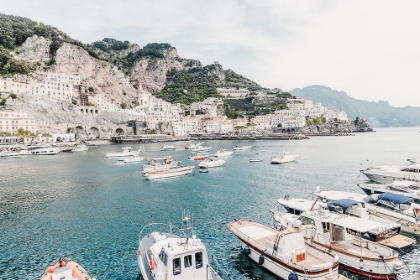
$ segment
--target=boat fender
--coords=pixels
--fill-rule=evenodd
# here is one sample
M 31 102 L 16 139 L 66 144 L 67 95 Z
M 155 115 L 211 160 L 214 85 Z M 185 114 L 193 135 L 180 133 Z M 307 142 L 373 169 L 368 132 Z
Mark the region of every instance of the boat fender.
M 298 276 L 296 272 L 293 271 L 289 274 L 288 279 L 289 280 L 298 280 Z
M 251 249 L 247 246 L 246 245 L 243 249 L 243 253 L 247 256 L 250 255 L 251 251 Z
M 259 266 L 262 266 L 264 262 L 264 256 L 262 253 L 259 257 Z
M 396 261 L 394 268 L 395 266 L 395 270 L 399 270 L 402 269 L 403 265 L 403 262 L 399 261 Z
M 370 235 L 368 233 L 364 233 L 362 236 L 362 238 L 369 240 L 370 240 Z
M 153 270 L 154 270 L 154 265 L 155 267 L 154 263 L 154 260 L 152 255 L 151 254 L 149 261 L 150 269 Z
M 360 259 L 359 262 L 359 267 L 361 270 L 364 266 L 364 264 L 363 259 Z

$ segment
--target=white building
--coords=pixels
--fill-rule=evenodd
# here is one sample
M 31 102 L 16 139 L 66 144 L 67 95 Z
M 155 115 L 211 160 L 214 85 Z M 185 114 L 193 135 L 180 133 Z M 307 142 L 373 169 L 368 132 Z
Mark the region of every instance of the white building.
M 217 93 L 223 96 L 228 97 L 239 99 L 237 98 L 243 98 L 249 95 L 250 91 L 246 88 L 242 88 L 238 89 L 234 88 L 217 88 Z
M 335 109 L 330 109 L 332 110 L 327 110 L 323 115 L 324 117 L 327 121 L 332 119 L 332 120 L 336 119 L 337 120 L 344 121 L 348 121 L 348 119 L 347 114 L 343 111 L 342 111 Z
M 4 111 L 0 111 L 0 132 L 9 132 L 13 133 L 17 132 L 20 128 L 22 128 L 29 131 L 33 133 L 36 133 L 36 122 L 35 118 L 28 117 L 27 113 L 15 112 Z

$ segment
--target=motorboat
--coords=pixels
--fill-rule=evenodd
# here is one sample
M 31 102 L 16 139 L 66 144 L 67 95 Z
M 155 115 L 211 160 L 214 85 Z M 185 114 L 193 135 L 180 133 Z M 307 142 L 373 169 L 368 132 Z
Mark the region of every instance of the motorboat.
M 202 168 L 210 168 L 223 166 L 225 164 L 225 160 L 214 158 L 216 157 L 209 157 L 207 158 L 199 164 L 199 167 Z
M 283 151 L 278 155 L 272 156 L 271 159 L 271 163 L 274 164 L 281 164 L 296 161 L 299 157 L 300 156 L 295 154 L 291 154 L 288 152 Z
M 140 149 L 135 151 L 130 147 L 132 146 L 124 146 L 126 147 L 122 147 L 122 152 L 106 153 L 106 155 L 105 156 L 109 158 L 110 157 L 128 157 L 135 156 L 139 155 L 141 151 Z
M 389 184 L 358 184 L 357 186 L 362 190 L 368 195 L 374 194 L 375 193 L 379 193 L 390 192 L 406 196 L 412 198 L 414 202 L 420 204 L 420 183 L 408 180 L 403 181 L 395 181 Z
M 409 180 L 419 182 L 420 180 L 420 164 L 412 164 L 403 167 L 383 166 L 373 166 L 361 171 L 366 177 L 372 181 L 384 184 L 388 184 L 400 180 Z
M 191 149 L 191 152 L 194 153 L 198 153 L 209 152 L 211 149 L 211 147 L 206 147 L 200 146 L 198 147 L 197 147 L 193 149 Z
M 420 164 L 420 158 L 410 158 L 406 160 L 410 163 L 408 164 Z
M 276 229 L 255 221 L 247 220 L 235 220 L 228 224 L 228 228 L 240 241 L 242 248 L 242 252 L 261 266 L 282 279 L 346 279 L 344 278 L 339 278 L 338 270 L 339 262 L 339 258 L 328 253 L 327 250 L 318 250 L 313 246 L 306 243 L 302 234 L 296 228 L 290 228 L 280 232 Z
M 190 217 L 183 215 L 184 230 L 171 225 L 160 223 L 152 223 L 145 226 L 141 231 L 139 235 L 139 244 L 137 252 L 137 259 L 141 274 L 144 280 L 165 280 L 188 279 L 195 279 L 199 280 L 204 279 L 223 280 L 219 275 L 221 271 L 216 270 L 212 265 L 212 259 L 208 259 L 207 250 L 202 241 L 193 234 L 190 236 L 191 229 L 189 226 Z
M 174 151 L 176 149 L 175 146 L 169 145 L 164 144 L 162 148 L 161 147 L 160 151 Z
M 17 158 L 21 156 L 21 154 L 17 152 L 10 152 L 6 150 L 4 150 L 0 152 L 0 157 L 3 158 Z
M 367 196 L 363 194 L 359 194 L 350 192 L 336 191 L 321 191 L 318 186 L 314 194 L 324 201 L 329 201 L 343 199 L 352 199 L 360 202 L 364 202 L 367 209 L 371 214 L 380 217 L 393 221 L 396 221 L 401 224 L 401 231 L 412 234 L 419 235 L 420 233 L 420 204 L 415 204 L 413 199 L 405 196 L 389 192 Z
M 377 233 L 378 223 L 346 215 L 337 214 L 323 209 L 311 209 L 308 211 L 303 212 L 299 215 L 288 213 L 279 212 L 271 210 L 275 221 L 279 230 L 286 230 L 290 228 L 297 228 L 305 239 L 307 244 L 311 245 L 322 251 L 328 251 L 335 255 L 339 256 L 340 263 L 340 267 L 353 273 L 374 279 L 396 279 L 398 271 L 403 267 L 403 263 L 398 260 L 398 253 L 391 248 L 373 241 L 363 238 L 368 235 Z
M 21 155 L 55 155 L 61 152 L 59 147 L 55 147 L 48 145 L 29 145 L 31 146 L 27 146 L 22 150 L 20 152 Z
M 171 156 L 167 156 L 163 158 L 149 158 L 147 164 L 142 166 L 142 172 L 157 171 L 166 170 L 172 168 L 174 168 L 178 166 L 178 162 L 177 161 L 173 161 L 173 159 Z
M 192 143 L 185 147 L 186 149 L 191 150 L 195 149 L 203 145 L 205 143 L 201 142 L 196 142 L 198 143 Z
M 123 161 L 125 163 L 131 163 L 142 162 L 144 160 L 144 156 L 137 156 L 139 155 L 131 157 L 125 158 L 121 158 L 120 161 Z
M 95 280 L 96 278 L 90 276 L 82 266 L 74 261 L 65 257 L 64 257 L 53 260 L 41 276 L 39 280 Z
M 264 160 L 259 158 L 253 158 L 255 159 L 251 159 L 248 161 L 253 162 L 261 162 Z
M 235 146 L 233 149 L 233 150 L 238 151 L 251 150 L 252 146 Z
M 200 168 L 199 171 L 201 173 L 209 173 L 209 169 L 207 168 Z
M 225 157 L 230 156 L 234 153 L 231 151 L 226 150 L 228 149 L 220 149 L 222 150 L 218 150 L 214 155 L 216 157 Z
M 299 215 L 306 211 L 322 209 L 340 214 L 357 217 L 361 219 L 367 220 L 372 222 L 372 226 L 377 226 L 369 232 L 362 234 L 366 234 L 370 240 L 395 249 L 400 249 L 411 246 L 416 243 L 415 239 L 400 234 L 401 224 L 396 222 L 390 221 L 386 219 L 369 214 L 363 202 L 359 202 L 355 200 L 347 199 L 336 200 L 325 203 L 317 201 L 313 201 L 306 199 L 296 199 L 285 196 L 286 197 L 277 201 L 289 213 Z M 352 233 L 358 230 L 352 229 Z
M 211 156 L 213 156 L 212 154 L 208 154 L 200 155 L 195 154 L 195 155 L 189 157 L 188 159 L 190 160 L 194 160 L 198 161 L 199 160 L 203 160 Z
M 89 147 L 85 145 L 78 145 L 73 149 L 72 150 L 73 152 L 88 151 Z
M 165 178 L 174 177 L 191 174 L 194 170 L 194 166 L 182 166 L 178 165 L 177 167 L 170 168 L 157 170 L 147 171 L 146 170 L 143 174 L 146 179 L 160 179 Z

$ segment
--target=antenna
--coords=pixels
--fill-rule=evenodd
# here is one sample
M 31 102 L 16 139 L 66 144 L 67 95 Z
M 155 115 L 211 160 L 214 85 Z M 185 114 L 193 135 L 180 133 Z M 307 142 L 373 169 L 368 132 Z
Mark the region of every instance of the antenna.
M 186 244 L 188 244 L 189 234 L 190 227 L 189 226 L 190 216 L 190 212 L 185 210 L 184 209 L 182 213 L 183 219 L 182 219 L 183 221 L 185 226 L 186 234 Z

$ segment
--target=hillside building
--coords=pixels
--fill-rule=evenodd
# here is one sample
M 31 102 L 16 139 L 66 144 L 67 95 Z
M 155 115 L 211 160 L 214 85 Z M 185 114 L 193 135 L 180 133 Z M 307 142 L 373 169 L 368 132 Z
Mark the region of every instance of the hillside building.
M 29 118 L 27 113 L 18 112 L 4 111 L 0 111 L 0 132 L 8 132 L 13 133 L 17 132 L 20 128 L 27 130 L 33 133 L 36 133 L 36 122 L 35 118 L 30 117 Z

